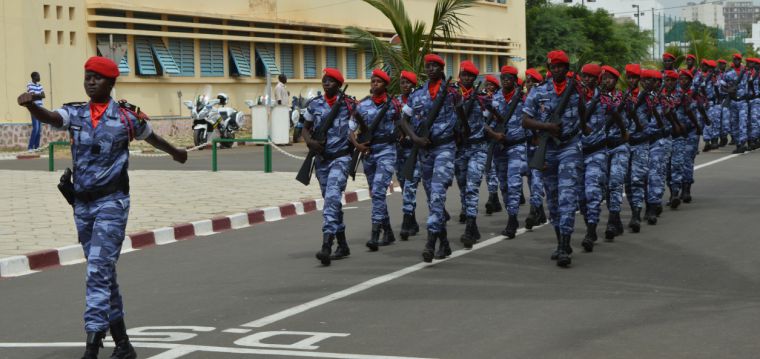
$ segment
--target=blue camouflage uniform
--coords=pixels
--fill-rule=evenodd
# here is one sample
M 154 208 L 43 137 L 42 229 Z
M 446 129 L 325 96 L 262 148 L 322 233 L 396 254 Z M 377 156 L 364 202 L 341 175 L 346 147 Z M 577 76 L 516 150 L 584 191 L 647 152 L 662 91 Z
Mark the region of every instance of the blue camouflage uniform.
M 523 98 L 511 98 L 515 95 L 516 90 L 511 91 L 506 97 L 502 90 L 495 94 L 492 101 L 492 109 L 498 112 L 502 117 L 506 117 L 512 101 L 518 101 L 516 108 L 511 118 L 504 118 L 507 122 L 505 128 L 505 142 L 499 143 L 495 147 L 493 160 L 497 173 L 502 194 L 508 215 L 517 215 L 519 211 L 519 204 L 522 187 L 522 178 L 523 168 L 526 157 L 526 143 L 530 136 L 530 131 L 522 127 Z
M 446 230 L 444 216 L 446 196 L 446 192 L 453 180 L 455 151 L 454 134 L 456 123 L 455 104 L 459 102 L 459 97 L 454 87 L 446 87 L 445 81 L 441 81 L 441 86 L 436 96 L 445 95 L 447 97 L 430 130 L 430 137 L 432 144 L 427 148 L 420 150 L 418 161 L 421 167 L 423 186 L 428 195 L 429 216 L 427 222 L 427 228 L 429 233 L 439 233 Z M 426 121 L 428 112 L 432 109 L 434 100 L 429 93 L 430 81 L 426 81 L 421 88 L 411 94 L 409 99 L 402 111 L 411 118 L 412 127 L 417 134 Z
M 376 104 L 372 98 L 368 97 L 357 104 L 355 113 L 363 118 L 367 127 L 371 127 L 374 121 L 381 121 L 373 134 L 373 139 L 370 145 L 370 154 L 363 158 L 363 167 L 370 191 L 372 203 L 371 220 L 373 224 L 389 223 L 389 216 L 387 208 L 386 196 L 388 188 L 391 183 L 397 160 L 397 152 L 396 145 L 398 136 L 396 125 L 400 110 L 399 103 L 394 99 L 385 115 L 382 119 L 375 118 L 385 103 Z M 355 131 L 358 127 L 357 120 L 351 120 L 351 129 Z
M 97 126 L 93 128 L 89 104 L 65 105 L 57 111 L 64 120 L 60 130 L 68 130 L 72 144 L 74 190 L 79 194 L 112 192 L 103 196 L 93 195 L 90 200 L 76 199 L 73 206 L 78 238 L 87 259 L 85 332 L 106 332 L 109 327 L 109 322 L 117 320 L 124 316 L 122 299 L 116 277 L 116 266 L 124 239 L 130 203 L 127 172 L 129 155 L 128 144 L 132 138 L 143 140 L 152 134 L 149 123 L 139 119 L 131 112 L 122 109 L 112 99 Z M 119 190 L 111 191 L 105 189 L 109 187 L 113 188 L 118 183 L 123 183 Z
M 737 90 L 735 96 L 731 98 L 729 107 L 730 115 L 731 135 L 737 145 L 746 143 L 748 138 L 747 127 L 748 103 L 747 99 L 748 91 L 748 86 L 749 72 L 744 71 L 743 75 L 741 68 L 738 72 L 734 69 L 727 69 L 726 73 L 723 79 L 723 84 L 730 85 L 738 84 Z
M 415 213 L 416 205 L 417 192 L 421 177 L 421 170 L 419 160 L 416 164 L 413 176 L 413 180 L 409 181 L 401 174 L 404 164 L 411 154 L 413 144 L 407 135 L 398 142 L 397 149 L 396 176 L 399 182 L 400 187 L 402 190 L 402 213 L 411 215 Z M 408 99 L 404 99 L 402 95 L 398 96 L 399 103 L 405 105 Z
M 645 201 L 645 184 L 647 179 L 649 166 L 649 136 L 659 132 L 653 115 L 653 111 L 657 111 L 657 104 L 656 93 L 650 92 L 645 95 L 641 104 L 635 103 L 635 112 L 643 128 L 639 131 L 631 133 L 629 142 L 630 150 L 629 170 L 626 180 L 628 185 L 630 194 L 628 197 L 629 204 L 632 209 L 637 208 L 642 208 Z
M 499 190 L 499 182 L 496 170 L 496 167 L 492 165 L 489 172 L 485 174 L 486 178 L 487 189 L 490 195 L 492 193 L 497 193 Z M 493 129 L 496 125 L 496 121 L 492 118 L 488 124 Z M 493 102 L 494 94 L 489 94 L 487 100 L 488 103 Z
M 547 198 L 547 204 L 551 218 L 551 222 L 562 236 L 570 236 L 574 230 L 575 214 L 578 199 L 576 189 L 579 178 L 578 169 L 582 160 L 582 153 L 580 143 L 579 115 L 578 111 L 579 97 L 576 88 L 566 88 L 565 91 L 575 91 L 571 95 L 567 106 L 562 116 L 560 144 L 556 143 L 552 140 L 548 142 L 543 175 L 543 180 Z M 527 97 L 523 109 L 524 113 L 538 121 L 548 122 L 554 109 L 559 106 L 560 95 L 555 92 L 553 81 L 547 81 L 546 83 L 536 86 Z
M 718 74 L 716 77 L 715 86 L 717 90 L 717 100 L 721 109 L 719 114 L 721 119 L 715 124 L 716 132 L 720 138 L 726 138 L 731 132 L 731 114 L 730 107 L 725 101 L 728 95 L 725 91 L 723 84 L 725 84 L 724 80 L 727 72 L 723 72 Z
M 322 233 L 332 235 L 345 231 L 345 224 L 343 223 L 342 194 L 345 191 L 351 157 L 350 156 L 348 135 L 350 128 L 349 124 L 355 104 L 354 100 L 344 96 L 345 103 L 341 105 L 340 112 L 333 122 L 333 126 L 327 131 L 327 139 L 323 153 L 317 156 L 315 167 L 316 174 L 324 201 Z M 326 99 L 321 95 L 313 99 L 307 106 L 307 110 L 304 116 L 305 122 L 313 122 L 313 131 L 317 131 L 323 123 L 324 118 L 330 113 L 331 108 Z
M 611 111 L 615 111 L 615 106 L 610 96 L 599 93 L 596 89 L 594 97 L 598 96 L 598 100 L 591 99 L 586 106 L 588 121 L 586 125 L 591 129 L 590 134 L 582 134 L 581 141 L 583 152 L 583 164 L 580 171 L 579 192 L 579 205 L 587 223 L 592 224 L 599 223 L 601 208 L 601 203 L 604 197 L 604 190 L 607 180 L 607 138 L 606 133 L 607 119 Z
M 624 190 L 625 179 L 628 168 L 630 156 L 630 148 L 628 142 L 623 138 L 619 127 L 612 125 L 607 132 L 608 146 L 608 161 L 609 165 L 608 170 L 609 175 L 607 184 L 609 192 L 607 203 L 608 211 L 612 213 L 619 213 L 622 209 L 622 201 Z M 624 99 L 618 92 L 612 98 L 614 103 L 624 100 L 626 101 L 625 108 L 630 109 L 634 104 L 634 100 L 638 94 L 638 87 L 635 91 L 631 91 L 628 98 Z M 626 129 L 629 134 L 636 132 L 635 123 L 623 114 L 622 117 Z
M 696 104 L 691 99 L 692 94 L 690 90 L 687 92 L 678 87 L 674 104 L 676 107 L 676 115 L 679 122 L 685 129 L 687 134 L 672 138 L 672 154 L 670 163 L 671 173 L 670 184 L 671 192 L 675 194 L 679 194 L 683 184 L 689 183 L 693 183 L 693 168 L 699 139 L 696 133 L 697 131 L 693 124 L 686 114 L 686 108 L 689 108 L 697 117 L 697 111 Z
M 485 107 L 484 103 L 485 98 L 475 93 L 473 87 L 471 95 L 461 95 L 463 89 L 459 88 L 462 101 L 467 101 L 472 96 L 476 96 L 466 122 L 461 125 L 469 128 L 469 136 L 464 139 L 455 156 L 455 174 L 460 193 L 462 211 L 469 218 L 476 218 L 478 211 L 479 191 L 483 175 L 487 153 L 488 144 L 485 135 L 485 119 L 484 115 Z
M 649 151 L 649 161 L 647 181 L 647 196 L 646 201 L 647 205 L 660 206 L 665 190 L 667 173 L 670 163 L 670 159 L 672 144 L 671 133 L 672 127 L 662 114 L 663 128 L 657 128 L 656 121 L 650 122 L 649 130 L 651 130 L 650 134 Z M 664 114 L 669 109 L 674 110 L 677 103 L 677 94 L 667 94 L 663 92 L 658 105 L 658 112 Z
M 753 71 L 753 75 L 751 76 L 750 89 L 748 94 L 751 98 L 749 99 L 750 113 L 750 121 L 748 123 L 748 140 L 751 142 L 757 141 L 760 137 L 760 80 L 756 71 Z
M 721 107 L 718 102 L 718 97 L 716 83 L 714 77 L 704 73 L 700 72 L 700 83 L 697 88 L 704 92 L 705 100 L 705 110 L 711 122 L 709 126 L 705 124 L 703 128 L 703 138 L 706 143 L 719 139 L 720 135 L 719 132 L 721 117 Z

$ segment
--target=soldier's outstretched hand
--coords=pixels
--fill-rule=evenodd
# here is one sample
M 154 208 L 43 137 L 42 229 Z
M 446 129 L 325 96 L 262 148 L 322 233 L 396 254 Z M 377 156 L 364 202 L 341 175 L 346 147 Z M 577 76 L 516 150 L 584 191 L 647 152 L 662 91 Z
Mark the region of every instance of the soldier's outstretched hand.
M 25 107 L 30 105 L 33 104 L 36 99 L 35 98 L 34 94 L 27 92 L 25 92 L 20 95 L 19 95 L 17 100 L 19 105 Z
M 176 152 L 172 156 L 174 160 L 180 163 L 184 164 L 187 160 L 187 153 L 186 149 L 178 148 Z

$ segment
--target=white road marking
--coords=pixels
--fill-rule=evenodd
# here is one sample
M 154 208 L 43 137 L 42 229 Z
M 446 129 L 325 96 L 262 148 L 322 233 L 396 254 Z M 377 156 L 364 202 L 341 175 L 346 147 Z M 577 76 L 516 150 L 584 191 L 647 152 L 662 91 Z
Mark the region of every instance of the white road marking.
M 248 333 L 252 331 L 251 329 L 237 328 L 232 328 L 224 330 L 221 332 L 227 333 L 240 334 L 244 334 Z

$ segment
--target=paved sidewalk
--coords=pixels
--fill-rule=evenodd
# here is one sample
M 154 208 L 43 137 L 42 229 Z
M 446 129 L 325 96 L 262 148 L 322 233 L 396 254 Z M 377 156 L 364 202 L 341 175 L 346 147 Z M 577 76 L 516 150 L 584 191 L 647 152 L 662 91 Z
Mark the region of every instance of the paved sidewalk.
M 127 234 L 198 220 L 202 220 L 300 200 L 321 198 L 318 183 L 314 177 L 308 188 L 295 180 L 295 173 L 279 172 L 268 174 L 258 171 L 229 171 L 225 172 L 130 170 L 131 200 L 131 210 L 127 230 Z M 0 170 L 0 178 L 3 185 L 0 189 L 0 243 L 0 258 L 76 244 L 77 238 L 71 208 L 65 201 L 56 186 L 63 171 L 52 172 Z M 347 191 L 368 188 L 363 174 L 357 174 L 356 182 L 349 180 Z

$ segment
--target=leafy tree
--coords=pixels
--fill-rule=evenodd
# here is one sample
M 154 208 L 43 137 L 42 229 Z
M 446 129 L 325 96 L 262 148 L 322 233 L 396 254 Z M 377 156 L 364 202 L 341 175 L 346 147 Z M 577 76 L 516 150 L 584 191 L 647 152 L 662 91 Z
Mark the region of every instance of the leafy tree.
M 381 63 L 392 73 L 392 83 L 390 87 L 391 92 L 398 92 L 397 74 L 402 70 L 409 70 L 417 73 L 421 81 L 425 79 L 424 68 L 424 55 L 430 53 L 433 48 L 433 41 L 443 41 L 448 45 L 467 24 L 464 20 L 463 11 L 473 6 L 476 0 L 438 0 L 433 13 L 433 19 L 429 27 L 423 22 L 419 21 L 411 22 L 402 0 L 362 0 L 381 12 L 389 20 L 400 40 L 398 45 L 392 44 L 361 28 L 352 26 L 344 30 L 359 49 L 372 53 L 369 66 L 374 67 Z

